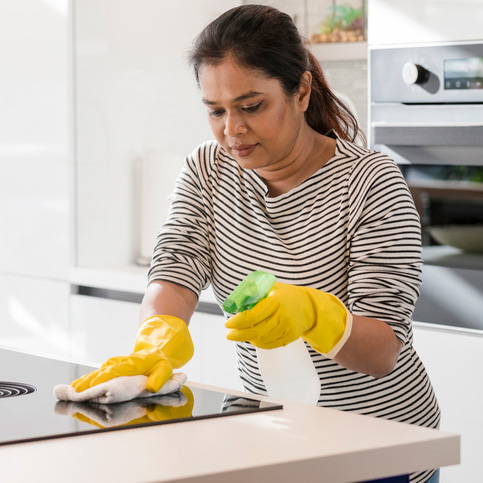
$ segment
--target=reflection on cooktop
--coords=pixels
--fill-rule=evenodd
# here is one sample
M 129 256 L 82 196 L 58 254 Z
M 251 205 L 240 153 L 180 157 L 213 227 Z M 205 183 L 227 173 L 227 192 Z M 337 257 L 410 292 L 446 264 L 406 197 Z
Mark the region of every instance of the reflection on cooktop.
M 6 350 L 0 350 L 0 364 L 9 380 L 17 382 L 17 390 L 24 391 L 24 397 L 7 397 L 0 402 L 0 445 L 88 434 L 103 431 L 121 430 L 149 425 L 157 425 L 181 422 L 277 409 L 281 409 L 282 405 L 258 401 L 250 398 L 193 387 L 186 385 L 176 393 L 162 396 L 139 399 L 122 403 L 106 405 L 89 402 L 79 403 L 58 401 L 53 394 L 53 387 L 58 384 L 68 384 L 73 380 L 92 370 L 92 367 Z

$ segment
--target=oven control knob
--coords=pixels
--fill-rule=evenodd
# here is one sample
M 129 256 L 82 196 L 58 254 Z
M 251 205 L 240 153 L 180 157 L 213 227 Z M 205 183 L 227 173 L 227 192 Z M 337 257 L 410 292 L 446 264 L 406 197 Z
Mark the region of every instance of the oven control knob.
M 420 84 L 424 84 L 428 80 L 430 75 L 429 71 L 420 65 L 412 62 L 408 62 L 404 64 L 402 71 L 402 78 L 404 82 L 408 85 Z

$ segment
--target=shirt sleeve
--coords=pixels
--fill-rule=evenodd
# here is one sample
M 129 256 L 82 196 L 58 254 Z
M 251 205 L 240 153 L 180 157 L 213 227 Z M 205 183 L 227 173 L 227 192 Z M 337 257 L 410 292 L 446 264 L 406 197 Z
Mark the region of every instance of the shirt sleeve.
M 405 345 L 411 331 L 412 316 L 419 292 L 421 269 L 421 239 L 420 220 L 408 187 L 398 167 L 393 161 L 379 153 L 373 153 L 374 159 L 357 167 L 351 177 L 350 188 L 351 222 L 349 228 L 350 255 L 348 268 L 349 284 L 348 308 L 352 313 L 379 319 L 389 323 L 399 340 Z
M 210 228 L 210 216 L 211 208 L 209 182 L 210 165 L 215 156 L 216 148 L 215 143 L 205 143 L 188 157 L 175 185 L 174 193 L 170 197 L 170 207 L 167 220 L 158 233 L 148 276 L 148 281 L 166 281 L 178 284 L 190 290 L 198 297 L 201 291 L 210 285 L 212 267 L 211 256 Z

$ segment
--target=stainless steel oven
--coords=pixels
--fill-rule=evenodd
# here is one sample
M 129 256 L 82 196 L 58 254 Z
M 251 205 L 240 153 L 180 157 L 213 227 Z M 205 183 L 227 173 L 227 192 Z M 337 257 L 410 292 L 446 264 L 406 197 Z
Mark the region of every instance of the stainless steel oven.
M 483 331 L 483 41 L 475 43 L 434 44 L 369 48 L 369 141 L 371 148 L 387 153 L 398 163 L 408 183 L 421 219 L 424 250 L 423 284 L 415 315 L 415 320 L 479 331 Z

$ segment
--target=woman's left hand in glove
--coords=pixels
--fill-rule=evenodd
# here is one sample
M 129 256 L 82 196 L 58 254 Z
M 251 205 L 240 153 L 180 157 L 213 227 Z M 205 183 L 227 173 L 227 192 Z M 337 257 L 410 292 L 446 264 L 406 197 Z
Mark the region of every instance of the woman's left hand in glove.
M 233 341 L 248 341 L 257 347 L 265 349 L 271 349 L 287 345 L 301 337 L 317 351 L 332 359 L 343 346 L 350 334 L 352 326 L 352 317 L 350 313 L 341 301 L 333 295 L 313 288 L 298 286 L 276 282 L 267 296 L 251 309 L 239 313 L 227 320 L 225 325 L 229 330 L 226 338 Z

